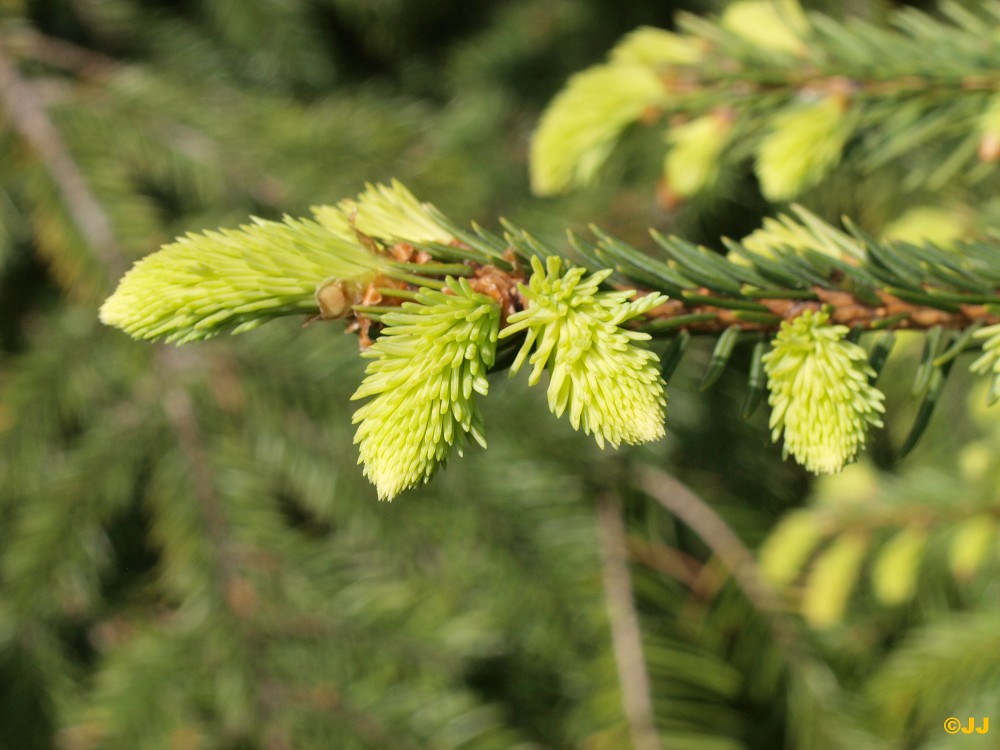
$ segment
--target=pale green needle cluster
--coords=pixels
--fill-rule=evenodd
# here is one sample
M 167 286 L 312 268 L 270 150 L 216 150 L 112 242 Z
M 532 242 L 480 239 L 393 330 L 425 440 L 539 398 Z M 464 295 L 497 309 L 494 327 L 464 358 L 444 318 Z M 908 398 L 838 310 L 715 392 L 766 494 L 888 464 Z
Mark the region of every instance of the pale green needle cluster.
M 540 195 L 556 194 L 569 188 L 588 184 L 608 157 L 618 137 L 627 126 L 639 120 L 648 109 L 663 103 L 667 92 L 657 73 L 651 68 L 641 64 L 622 63 L 595 66 L 573 76 L 545 112 L 531 143 L 531 178 L 533 190 Z
M 367 368 L 366 377 L 352 398 L 375 397 L 356 412 L 352 421 L 360 423 L 355 438 L 366 475 L 376 486 L 380 499 L 391 499 L 404 490 L 427 481 L 446 459 L 453 445 L 461 455 L 466 434 L 485 447 L 481 416 L 473 399 L 473 393 L 486 394 L 488 389 L 487 372 L 494 362 L 499 324 L 499 307 L 491 298 L 473 291 L 466 280 L 448 279 L 445 291 L 419 290 L 413 302 L 405 302 L 400 311 L 383 315 L 384 331 L 364 356 L 374 358 Z
M 612 63 L 638 64 L 653 67 L 671 65 L 695 65 L 703 55 L 699 41 L 687 36 L 653 27 L 640 27 L 622 38 L 609 55 Z
M 333 206 L 313 206 L 312 211 L 318 221 L 332 232 L 353 239 L 358 232 L 373 238 L 402 240 L 412 242 L 434 242 L 447 243 L 453 239 L 452 235 L 442 224 L 442 218 L 430 204 L 422 203 L 398 180 L 392 180 L 391 184 L 366 185 L 366 190 L 355 199 L 346 199 Z
M 910 208 L 883 228 L 881 235 L 882 241 L 904 242 L 920 246 L 927 244 L 942 248 L 954 249 L 956 243 L 966 238 L 970 229 L 962 211 L 947 207 L 924 205 Z
M 810 229 L 790 217 L 782 215 L 777 218 L 765 217 L 762 226 L 742 239 L 741 243 L 747 250 L 767 258 L 774 258 L 774 248 L 784 248 L 797 251 L 812 249 L 825 252 L 826 248 L 818 242 L 816 236 Z M 749 261 L 734 253 L 733 259 L 749 263 Z
M 726 30 L 738 35 L 753 45 L 776 52 L 801 56 L 806 53 L 807 47 L 804 39 L 808 34 L 809 26 L 798 0 L 739 0 L 728 5 L 721 18 L 721 24 Z
M 239 333 L 256 327 L 278 316 L 316 312 L 315 289 L 329 276 L 363 284 L 390 266 L 388 258 L 376 255 L 361 246 L 313 221 L 286 218 L 282 223 L 254 218 L 252 224 L 200 234 L 188 234 L 136 263 L 124 276 L 115 292 L 103 305 L 99 316 L 104 323 L 120 328 L 136 338 L 182 343 L 209 338 L 224 332 Z
M 585 269 L 573 268 L 563 271 L 561 258 L 550 256 L 544 268 L 537 257 L 532 258 L 533 273 L 528 286 L 518 285 L 528 307 L 508 317 L 509 325 L 500 333 L 502 339 L 526 331 L 526 338 L 510 370 L 515 374 L 527 360 L 533 367 L 528 383 L 536 384 L 547 367 L 551 374 L 547 393 L 550 410 L 558 417 L 568 410 L 572 426 L 594 436 L 599 446 L 642 443 L 663 437 L 666 400 L 657 355 L 636 343 L 650 338 L 647 334 L 622 328 L 623 323 L 641 315 L 667 299 L 655 293 L 630 302 L 631 291 L 610 292 L 598 290 L 611 271 L 600 271 L 584 279 Z
M 846 326 L 828 324 L 828 313 L 808 310 L 792 320 L 783 322 L 770 350 L 764 357 L 772 410 L 770 424 L 774 442 L 784 435 L 784 450 L 809 470 L 817 474 L 837 472 L 855 457 L 865 443 L 869 425 L 881 427 L 884 395 L 868 381 L 874 374 L 863 348 L 844 339 L 849 330 Z
M 676 197 L 687 198 L 697 193 L 714 182 L 719 170 L 721 154 L 728 144 L 732 123 L 726 114 L 714 111 L 668 131 L 667 140 L 671 147 L 665 159 L 664 172 L 669 188 Z
M 756 169 L 764 195 L 772 201 L 781 201 L 791 199 L 803 190 L 816 185 L 840 161 L 845 143 L 853 130 L 853 121 L 843 96 L 829 95 L 816 102 L 795 105 L 774 118 L 771 130 L 759 146 Z
M 857 238 L 830 226 L 800 205 L 792 205 L 795 216 L 780 215 L 776 218 L 765 217 L 761 227 L 740 240 L 740 245 L 748 252 L 768 259 L 781 257 L 787 250 L 808 259 L 811 254 L 817 253 L 854 264 L 862 262 L 866 256 L 866 251 Z M 745 266 L 752 265 L 752 259 L 731 248 L 728 258 L 733 262 Z
M 987 374 L 1000 375 L 1000 324 L 994 324 L 976 331 L 974 335 L 975 339 L 985 339 L 982 349 L 982 354 L 970 367 L 971 372 L 982 375 Z

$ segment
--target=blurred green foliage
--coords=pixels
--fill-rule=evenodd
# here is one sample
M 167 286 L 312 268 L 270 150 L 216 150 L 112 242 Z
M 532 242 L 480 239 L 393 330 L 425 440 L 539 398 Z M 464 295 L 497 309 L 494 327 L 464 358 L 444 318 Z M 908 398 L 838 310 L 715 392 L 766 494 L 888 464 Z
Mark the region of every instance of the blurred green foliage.
M 893 406 L 871 461 L 815 486 L 768 444 L 765 415 L 739 421 L 750 351 L 739 351 L 713 391 L 698 393 L 712 342 L 699 342 L 672 378 L 666 440 L 644 448 L 606 452 L 547 415 L 539 394 L 501 375 L 490 386 L 508 394 L 484 404 L 491 448 L 453 461 L 432 486 L 382 504 L 356 464 L 349 397 L 363 375 L 356 342 L 325 323 L 303 329 L 287 320 L 234 340 L 177 348 L 139 344 L 97 323 L 96 307 L 128 265 L 183 232 L 293 214 L 358 193 L 365 182 L 397 177 L 450 214 L 489 223 L 504 215 L 551 235 L 591 220 L 637 243 L 651 224 L 711 242 L 752 231 L 769 210 L 748 171 L 729 174 L 718 191 L 673 212 L 659 208 L 648 186 L 663 143 L 640 132 L 614 153 L 599 183 L 585 194 L 542 201 L 528 196 L 527 143 L 544 105 L 573 72 L 600 59 L 622 34 L 641 24 L 669 26 L 678 8 L 705 14 L 707 5 L 583 0 L 410 3 L 402 0 L 0 0 L 0 747 L 4 750 L 414 748 L 623 748 L 631 742 L 608 625 L 595 499 L 611 492 L 623 502 L 629 558 L 657 729 L 665 748 L 984 747 L 988 737 L 943 734 L 945 717 L 1000 716 L 1000 669 L 997 665 L 997 432 L 995 414 L 966 414 L 970 384 L 955 377 L 923 443 L 905 463 L 893 454 L 909 426 L 908 388 L 918 351 L 895 354 L 882 378 Z M 715 540 L 702 538 L 639 491 L 635 474 L 647 464 L 664 466 L 695 489 L 753 550 L 766 542 L 764 571 L 776 571 L 817 629 L 745 596 L 721 564 Z M 848 206 L 869 206 L 861 221 L 876 230 L 891 218 L 891 178 L 839 176 L 807 198 L 828 217 Z M 790 552 L 781 535 L 793 518 L 815 534 Z M 845 538 L 855 545 L 856 571 L 830 563 Z M 945 196 L 956 205 L 985 206 L 988 198 L 964 191 Z M 923 554 L 897 540 L 912 528 Z M 883 8 L 859 8 L 878 22 Z

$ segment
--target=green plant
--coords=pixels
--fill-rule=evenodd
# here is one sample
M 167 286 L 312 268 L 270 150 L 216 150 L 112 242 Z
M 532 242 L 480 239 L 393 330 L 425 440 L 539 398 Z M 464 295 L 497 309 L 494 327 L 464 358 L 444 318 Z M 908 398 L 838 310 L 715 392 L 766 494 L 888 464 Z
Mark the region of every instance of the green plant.
M 664 399 L 658 356 L 636 342 L 658 338 L 672 339 L 665 365 L 675 368 L 691 333 L 710 335 L 717 339 L 703 387 L 712 386 L 726 366 L 739 339 L 757 341 L 744 414 L 752 414 L 766 386 L 773 411 L 771 423 L 775 440 L 784 435 L 784 449 L 816 474 L 839 471 L 864 446 L 869 425 L 880 427 L 883 395 L 872 385 L 892 346 L 892 328 L 926 329 L 927 344 L 913 391 L 924 394 L 924 407 L 903 448 L 914 446 L 938 398 L 954 359 L 986 338 L 985 353 L 972 366 L 975 371 L 992 374 L 991 402 L 1000 394 L 1000 374 L 995 373 L 1000 247 L 988 241 L 963 245 L 959 250 L 874 240 L 859 230 L 844 234 L 803 210 L 746 243 L 729 243 L 729 256 L 653 233 L 661 258 L 641 251 L 594 228 L 594 241 L 571 234 L 565 247 L 544 243 L 509 223 L 503 236 L 459 228 L 398 184 L 370 188 L 356 200 L 314 209 L 318 221 L 259 222 L 236 232 L 190 236 L 136 264 L 102 309 L 101 319 L 143 338 L 183 341 L 248 329 L 273 316 L 311 311 L 322 319 L 347 318 L 361 331 L 364 347 L 374 324 L 386 338 L 379 337 L 369 354 L 378 358 L 356 398 L 379 395 L 355 415 L 366 470 L 384 498 L 428 479 L 461 431 L 486 445 L 471 393 L 486 394 L 485 371 L 495 364 L 499 339 L 513 373 L 527 360 L 534 366 L 529 383 L 550 369 L 549 408 L 559 417 L 568 409 L 572 426 L 594 434 L 600 445 L 644 442 L 662 436 Z M 846 336 L 883 331 L 871 354 Z M 597 291 L 602 283 L 635 291 Z
M 541 98 L 633 23 L 656 23 L 648 3 L 405 3 L 326 0 L 273 3 L 12 2 L 0 5 L 0 171 L 0 625 L 0 748 L 589 748 L 960 748 L 977 738 L 943 734 L 942 719 L 997 714 L 996 666 L 980 654 L 995 641 L 997 519 L 995 402 L 1000 394 L 997 215 L 996 4 L 950 3 L 931 13 L 851 5 L 864 21 L 787 2 L 732 2 L 719 14 L 681 15 L 673 32 L 645 27 L 628 34 L 602 65 L 575 75 L 540 115 Z M 546 201 L 520 195 L 528 176 L 511 165 L 535 121 L 530 180 Z M 97 304 L 102 318 L 136 337 L 179 344 L 142 346 L 98 323 Z M 400 180 L 468 223 L 454 222 L 389 177 Z

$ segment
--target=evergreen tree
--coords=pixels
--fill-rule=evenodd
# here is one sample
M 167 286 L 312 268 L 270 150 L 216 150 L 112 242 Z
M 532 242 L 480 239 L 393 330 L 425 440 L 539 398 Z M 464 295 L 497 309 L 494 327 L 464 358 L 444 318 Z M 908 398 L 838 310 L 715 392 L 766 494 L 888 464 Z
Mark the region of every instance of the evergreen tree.
M 153 4 L 130 0 L 29 3 L 0 5 L 0 186 L 0 748 L 724 748 L 947 747 L 988 739 L 954 729 L 996 714 L 1000 669 L 987 656 L 996 637 L 997 429 L 988 405 L 1000 397 L 1000 245 L 993 236 L 995 164 L 1000 155 L 1000 4 L 943 5 L 932 13 L 906 9 L 842 18 L 786 0 L 744 0 L 688 15 L 592 2 L 461 4 L 294 2 Z

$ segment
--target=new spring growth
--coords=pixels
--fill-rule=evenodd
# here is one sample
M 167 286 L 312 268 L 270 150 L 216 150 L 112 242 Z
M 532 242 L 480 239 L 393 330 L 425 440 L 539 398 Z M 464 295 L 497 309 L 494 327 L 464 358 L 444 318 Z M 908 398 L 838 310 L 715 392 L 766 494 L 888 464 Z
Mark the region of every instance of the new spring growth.
M 804 38 L 808 35 L 809 26 L 798 0 L 740 0 L 727 6 L 720 20 L 722 27 L 755 46 L 778 53 L 800 56 L 806 54 L 807 48 Z
M 971 372 L 982 375 L 989 374 L 993 375 L 993 381 L 988 394 L 988 403 L 992 405 L 1000 399 L 1000 324 L 994 324 L 981 329 L 974 334 L 975 338 L 985 340 L 982 346 L 982 354 L 974 361 L 970 367 Z
M 236 333 L 249 330 L 279 316 L 314 313 L 316 309 L 316 286 L 329 276 L 362 284 L 389 270 L 389 258 L 373 254 L 358 244 L 313 221 L 286 218 L 283 223 L 259 219 L 236 230 L 209 231 L 202 234 L 189 234 L 137 262 L 125 275 L 113 295 L 104 302 L 99 315 L 102 322 L 120 328 L 135 338 L 180 343 L 206 339 L 224 332 Z
M 429 206 L 421 203 L 400 183 L 394 180 L 391 185 L 370 185 L 357 199 L 313 208 L 316 220 L 286 218 L 281 222 L 253 218 L 253 223 L 232 229 L 186 235 L 135 264 L 100 310 L 101 320 L 137 338 L 182 343 L 209 338 L 224 332 L 239 333 L 284 315 L 316 313 L 319 292 L 361 288 L 379 276 L 404 277 L 390 255 L 365 246 L 362 237 L 401 238 L 411 242 L 431 241 L 448 242 L 452 237 L 440 225 L 441 217 Z M 346 296 L 337 306 L 344 308 L 357 301 Z M 319 310 L 327 317 L 327 306 L 320 298 Z
M 732 114 L 724 109 L 696 118 L 682 125 L 670 129 L 667 134 L 667 141 L 670 147 L 664 163 L 664 175 L 670 192 L 678 198 L 689 198 L 714 182 L 718 173 L 721 155 L 728 144 L 732 123 Z
M 510 371 L 514 374 L 527 362 L 533 366 L 528 383 L 536 385 L 546 367 L 552 372 L 547 392 L 549 408 L 558 417 L 568 410 L 572 426 L 594 436 L 601 448 L 606 441 L 617 448 L 621 443 L 638 444 L 663 437 L 666 400 L 657 355 L 636 343 L 650 338 L 648 334 L 622 328 L 622 324 L 667 301 L 661 294 L 650 294 L 632 302 L 633 291 L 599 292 L 599 285 L 611 274 L 611 270 L 599 271 L 584 279 L 584 268 L 563 269 L 561 259 L 550 255 L 544 267 L 537 257 L 531 258 L 533 272 L 528 285 L 518 285 L 527 304 L 526 309 L 511 316 L 500 337 L 505 338 L 524 331 L 527 335 Z
M 770 424 L 774 442 L 784 436 L 784 451 L 791 454 L 798 462 L 816 474 L 837 472 L 848 462 L 854 459 L 865 443 L 868 426 L 883 426 L 879 414 L 884 413 L 883 394 L 868 381 L 874 374 L 861 347 L 844 339 L 849 329 L 845 326 L 828 324 L 828 313 L 808 310 L 792 320 L 783 322 L 771 349 L 764 357 L 772 410 Z
M 344 199 L 335 206 L 316 206 L 311 209 L 318 222 L 334 233 L 356 241 L 358 232 L 373 238 L 411 242 L 433 242 L 448 243 L 453 237 L 441 224 L 441 218 L 433 207 L 419 201 L 399 180 L 392 180 L 391 184 L 366 184 L 366 190 L 355 199 Z
M 486 373 L 494 361 L 500 312 L 495 300 L 473 291 L 466 280 L 447 279 L 446 291 L 420 290 L 400 311 L 384 314 L 382 334 L 364 356 L 373 358 L 353 399 L 374 397 L 354 414 L 353 422 L 360 423 L 355 437 L 366 476 L 376 485 L 380 499 L 391 499 L 404 490 L 426 482 L 445 461 L 454 446 L 460 455 L 467 435 L 485 448 L 482 419 L 473 398 L 475 393 L 486 395 L 488 388 Z
M 840 161 L 844 146 L 853 129 L 847 98 L 842 91 L 824 95 L 817 101 L 806 101 L 792 106 L 775 117 L 770 132 L 758 147 L 756 169 L 764 196 L 773 201 L 789 200 L 802 191 L 819 183 Z
M 663 68 L 673 65 L 692 65 L 697 63 L 701 57 L 701 43 L 691 37 L 652 27 L 641 27 L 626 35 L 615 47 L 610 54 L 611 63 L 636 64 L 657 68 Z
M 648 109 L 661 103 L 667 94 L 655 70 L 640 64 L 609 64 L 592 67 L 573 76 L 545 112 L 531 143 L 531 179 L 533 192 L 540 195 L 557 194 L 569 188 L 588 184 L 608 157 L 618 137 L 627 126 L 639 120 Z

